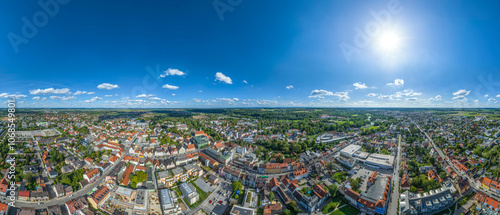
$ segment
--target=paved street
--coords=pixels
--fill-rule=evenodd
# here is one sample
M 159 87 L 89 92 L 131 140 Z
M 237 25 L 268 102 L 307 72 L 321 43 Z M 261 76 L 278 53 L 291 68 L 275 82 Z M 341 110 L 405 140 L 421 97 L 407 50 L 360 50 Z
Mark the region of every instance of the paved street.
M 401 158 L 401 135 L 399 135 L 398 140 L 398 144 L 397 155 L 396 164 L 394 169 L 393 180 L 393 185 L 392 187 L 393 191 L 391 195 L 391 198 L 389 203 L 388 210 L 387 214 L 398 214 L 398 202 L 400 193 L 399 192 L 399 182 L 400 178 L 399 177 L 399 173 Z

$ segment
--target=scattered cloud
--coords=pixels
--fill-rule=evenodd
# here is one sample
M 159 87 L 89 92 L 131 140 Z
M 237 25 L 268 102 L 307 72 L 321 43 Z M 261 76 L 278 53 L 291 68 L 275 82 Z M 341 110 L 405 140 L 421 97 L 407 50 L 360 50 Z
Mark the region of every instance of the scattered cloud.
M 78 95 L 87 94 L 87 91 L 76 91 L 76 92 L 72 94 L 74 95 Z
M 370 93 L 366 95 L 369 97 L 374 97 L 378 95 L 374 93 Z
M 496 99 L 491 97 L 491 98 L 488 99 L 488 102 L 496 101 Z
M 352 85 L 356 88 L 354 89 L 364 89 L 368 88 L 364 83 L 358 82 L 356 83 L 355 83 Z
M 183 76 L 187 74 L 177 69 L 175 69 L 169 68 L 168 70 L 164 71 L 164 73 L 163 74 L 159 76 L 159 78 L 163 78 L 167 76 Z
M 104 95 L 104 97 L 112 97 L 114 95 Z
M 113 89 L 119 88 L 119 86 L 115 84 L 105 83 L 98 85 L 97 88 L 100 89 L 112 90 Z
M 98 101 L 96 100 L 101 100 L 102 98 L 95 96 L 97 97 L 93 97 L 93 98 L 89 100 L 85 100 L 86 103 L 92 103 Z
M 293 89 L 295 87 L 293 85 L 290 85 L 286 86 L 286 89 Z
M 220 72 L 217 72 L 215 76 L 217 78 L 214 80 L 222 82 L 229 84 L 232 84 L 232 79 L 229 77 Z
M 41 89 L 29 90 L 30 94 L 35 95 L 40 95 L 57 94 L 66 94 L 70 92 L 70 89 L 66 88 L 58 89 L 51 88 L 47 88 L 45 89 Z
M 57 100 L 65 101 L 75 99 L 77 98 L 74 96 L 50 96 L 50 99 Z
M 438 101 L 442 100 L 442 96 L 440 95 L 438 95 L 434 97 L 429 99 L 429 100 L 434 101 Z
M 309 98 L 324 98 L 324 96 L 332 96 L 334 95 L 333 92 L 332 92 L 325 90 L 321 89 L 321 90 L 316 89 L 314 90 L 313 90 L 309 96 Z
M 24 98 L 28 96 L 20 94 L 15 94 L 1 93 L 0 96 L 0 98 L 16 98 L 14 99 Z
M 217 100 L 224 102 L 232 103 L 237 101 L 240 99 L 236 98 L 217 98 Z
M 245 80 L 241 81 L 246 84 L 247 84 L 249 83 Z
M 349 95 L 348 97 L 348 92 L 337 92 L 333 95 L 339 98 L 338 99 L 342 101 L 346 101 L 350 99 Z
M 412 90 L 404 90 L 402 91 L 396 92 L 394 95 L 395 98 L 400 98 L 404 96 L 411 97 L 415 96 L 419 96 L 423 94 L 419 92 L 415 92 Z
M 35 100 L 40 100 L 40 96 L 36 96 L 31 99 Z
M 170 84 L 166 84 L 161 87 L 164 88 L 171 90 L 176 90 L 180 88 L 178 86 L 168 85 Z
M 388 86 L 392 86 L 401 87 L 404 85 L 404 80 L 402 79 L 395 79 L 393 83 L 387 83 Z
M 456 100 L 460 102 L 466 102 L 468 99 L 465 97 L 468 96 L 470 93 L 471 92 L 464 89 L 460 89 L 462 90 L 458 90 L 458 91 L 453 93 L 453 95 L 456 97 L 453 97 L 453 100 Z
M 141 94 L 136 96 L 138 98 L 144 98 L 153 97 L 154 95 L 155 94 L 151 94 L 147 95 L 145 94 Z

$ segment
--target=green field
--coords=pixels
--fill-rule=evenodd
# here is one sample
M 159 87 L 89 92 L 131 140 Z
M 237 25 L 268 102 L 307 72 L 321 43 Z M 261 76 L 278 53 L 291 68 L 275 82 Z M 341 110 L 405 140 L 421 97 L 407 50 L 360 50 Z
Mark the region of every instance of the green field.
M 345 204 L 347 205 L 331 213 L 330 215 L 357 215 L 359 212 L 359 210 L 348 204 Z

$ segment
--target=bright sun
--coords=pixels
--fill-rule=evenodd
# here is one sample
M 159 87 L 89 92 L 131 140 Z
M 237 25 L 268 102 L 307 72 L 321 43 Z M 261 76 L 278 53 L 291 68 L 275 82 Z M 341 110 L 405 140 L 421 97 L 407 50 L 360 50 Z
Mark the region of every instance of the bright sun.
M 387 32 L 381 34 L 378 39 L 378 49 L 385 53 L 393 53 L 398 50 L 401 44 L 401 39 L 396 33 L 392 32 Z

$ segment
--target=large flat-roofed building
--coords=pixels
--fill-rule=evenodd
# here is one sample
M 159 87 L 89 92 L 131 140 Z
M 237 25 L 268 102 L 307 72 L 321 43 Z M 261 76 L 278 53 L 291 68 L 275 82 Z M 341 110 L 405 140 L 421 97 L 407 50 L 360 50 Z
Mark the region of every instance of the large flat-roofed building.
M 370 154 L 366 152 L 364 152 L 357 150 L 359 151 L 356 151 L 353 155 L 353 157 L 358 158 L 364 159 L 363 160 L 368 158 Z
M 361 146 L 353 144 L 349 145 L 342 149 L 340 152 L 342 155 L 350 158 L 354 156 L 354 154 L 360 150 L 361 148 Z
M 175 203 L 173 200 L 169 189 L 162 189 L 157 193 L 159 194 L 160 202 L 162 209 L 164 214 L 177 214 L 182 211 L 181 210 L 180 208 L 177 208 Z
M 394 160 L 394 156 L 390 155 L 376 154 L 372 154 L 364 161 L 365 165 L 378 168 L 387 169 L 393 169 Z
M 406 215 L 429 214 L 435 213 L 441 211 L 445 208 L 449 207 L 453 204 L 455 200 L 453 194 L 457 190 L 451 185 L 446 185 L 442 187 L 422 194 L 416 194 L 406 191 L 400 195 L 400 214 Z
M 255 209 L 248 208 L 236 205 L 234 205 L 230 212 L 230 215 L 256 215 L 256 213 Z
M 184 182 L 179 185 L 179 187 L 182 193 L 186 198 L 187 199 L 189 204 L 193 204 L 197 202 L 199 199 L 199 195 L 195 190 L 195 189 L 190 186 L 189 185 L 188 183 Z
M 191 138 L 193 144 L 195 144 L 196 148 L 200 149 L 205 148 L 209 146 L 209 140 L 206 136 L 202 135 L 198 136 L 196 136 Z

